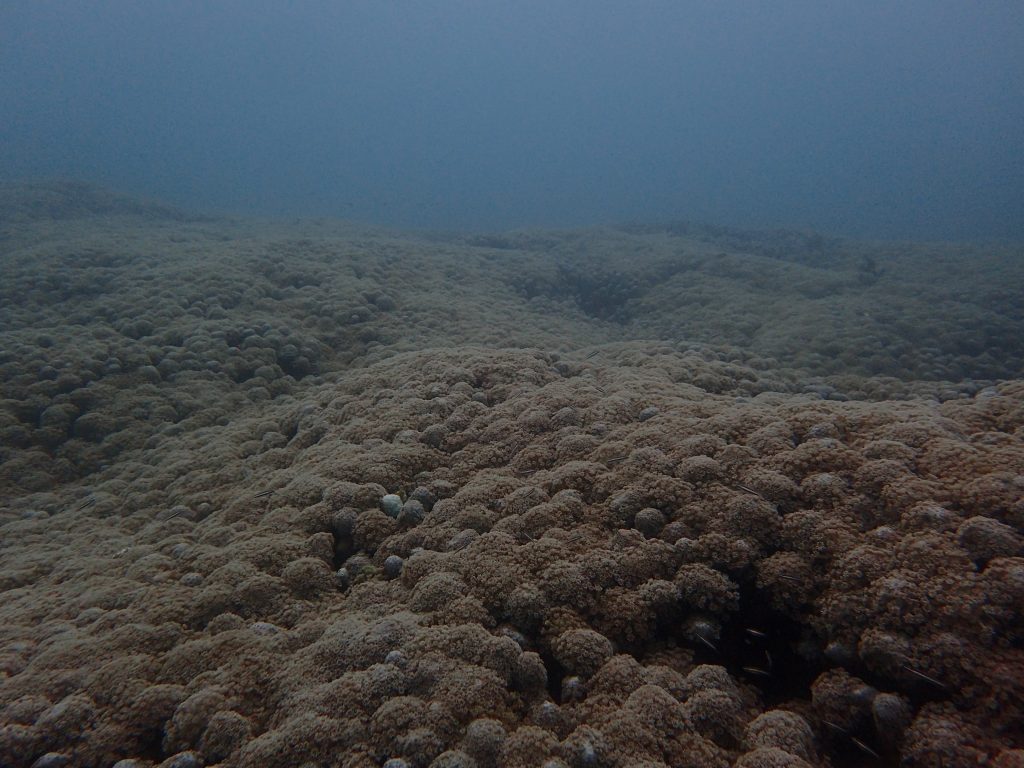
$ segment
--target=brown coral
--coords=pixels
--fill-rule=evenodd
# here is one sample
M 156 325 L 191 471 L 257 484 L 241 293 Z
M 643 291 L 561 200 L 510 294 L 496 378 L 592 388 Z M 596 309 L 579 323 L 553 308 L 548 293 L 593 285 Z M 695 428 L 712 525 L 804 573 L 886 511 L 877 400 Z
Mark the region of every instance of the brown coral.
M 912 315 L 914 248 L 887 247 L 884 291 L 857 272 L 869 247 L 850 242 L 807 250 L 800 237 L 634 229 L 426 240 L 332 223 L 256 226 L 145 215 L 100 195 L 89 216 L 40 217 L 75 196 L 52 189 L 32 207 L 5 216 L 0 422 L 4 704 L 0 705 L 0 764 L 26 768 L 35 761 L 134 762 L 425 766 L 792 766 L 844 764 L 878 751 L 886 762 L 1010 765 L 1020 751 L 1021 653 L 1024 386 L 1016 381 L 1024 356 L 1012 313 L 982 310 L 1000 297 L 960 272 L 963 293 L 980 317 L 929 318 L 928 342 L 883 318 L 896 300 Z M 584 309 L 604 306 L 582 275 L 614 289 L 611 265 L 638 291 L 597 322 Z M 972 352 L 971 327 L 987 327 L 990 341 Z M 398 519 L 380 508 L 385 493 L 399 496 Z M 950 260 L 932 248 L 928 263 L 950 268 Z M 763 284 L 784 302 L 754 297 Z M 819 300 L 840 290 L 853 304 Z
M 595 631 L 588 629 L 573 629 L 559 635 L 552 643 L 552 649 L 557 660 L 571 673 L 588 676 L 597 671 L 612 654 L 612 644 L 607 638 Z

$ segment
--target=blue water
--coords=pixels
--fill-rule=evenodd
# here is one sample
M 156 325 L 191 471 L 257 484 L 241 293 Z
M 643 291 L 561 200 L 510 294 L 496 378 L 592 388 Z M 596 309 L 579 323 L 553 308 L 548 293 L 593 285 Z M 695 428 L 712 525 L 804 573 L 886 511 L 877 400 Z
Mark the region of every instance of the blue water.
M 327 2 L 51 2 L 7 0 L 0 7 L 0 180 L 71 177 L 208 211 L 341 216 L 400 226 L 466 229 L 575 225 L 627 220 L 694 219 L 736 226 L 806 228 L 847 235 L 925 239 L 1024 237 L 1024 6 L 1019 0 L 975 2 L 859 0 L 855 2 L 523 0 L 513 3 L 480 0 Z

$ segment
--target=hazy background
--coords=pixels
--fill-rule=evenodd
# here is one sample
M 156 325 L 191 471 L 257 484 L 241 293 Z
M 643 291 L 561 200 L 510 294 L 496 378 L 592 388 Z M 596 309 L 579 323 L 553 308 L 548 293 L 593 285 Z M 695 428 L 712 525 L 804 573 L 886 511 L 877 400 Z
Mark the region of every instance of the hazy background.
M 205 210 L 352 217 L 405 226 L 484 228 L 686 218 L 740 226 L 794 227 L 879 237 L 1024 239 L 1024 2 L 921 0 L 777 1 L 399 0 L 275 2 L 3 0 L 0 6 L 0 179 L 60 176 L 83 179 Z

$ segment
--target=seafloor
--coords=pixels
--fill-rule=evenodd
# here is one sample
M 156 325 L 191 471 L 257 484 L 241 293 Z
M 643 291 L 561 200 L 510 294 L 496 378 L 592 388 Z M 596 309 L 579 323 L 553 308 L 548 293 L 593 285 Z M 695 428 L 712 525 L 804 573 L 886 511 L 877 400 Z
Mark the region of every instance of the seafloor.
M 74 184 L 0 188 L 0 766 L 346 766 L 609 768 L 1024 765 L 1024 251 L 1010 246 L 862 243 L 799 233 L 750 233 L 684 224 L 487 235 L 398 233 L 331 221 L 263 222 L 196 217 Z

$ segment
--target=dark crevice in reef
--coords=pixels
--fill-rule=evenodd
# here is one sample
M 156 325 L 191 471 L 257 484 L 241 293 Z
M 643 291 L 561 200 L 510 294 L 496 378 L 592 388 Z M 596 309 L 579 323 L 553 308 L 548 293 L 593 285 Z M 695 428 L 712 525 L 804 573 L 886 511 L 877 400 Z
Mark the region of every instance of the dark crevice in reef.
M 926 703 L 949 699 L 949 691 L 942 686 L 907 671 L 899 680 L 870 671 L 857 657 L 837 663 L 824 653 L 824 640 L 804 624 L 771 608 L 770 597 L 747 580 L 740 583 L 740 609 L 723 624 L 715 652 L 705 646 L 697 648 L 696 659 L 703 662 L 721 664 L 735 677 L 758 687 L 768 708 L 793 700 L 811 701 L 811 686 L 821 674 L 840 667 L 878 692 L 893 692 L 906 696 L 915 712 Z M 853 724 L 840 727 L 822 718 L 817 724 L 823 748 L 837 768 L 866 765 L 893 766 L 898 765 L 898 750 L 878 733 L 872 717 L 870 703 L 866 701 L 862 713 Z
M 654 288 L 679 273 L 699 268 L 699 262 L 688 259 L 670 259 L 658 264 L 626 271 L 606 268 L 596 263 L 558 263 L 553 273 L 521 275 L 513 282 L 519 293 L 528 299 L 543 296 L 559 300 L 572 300 L 584 314 L 594 319 L 622 324 L 631 321 L 643 311 L 642 301 Z
M 168 756 L 163 747 L 164 732 L 162 728 L 148 731 L 140 736 L 140 741 L 138 753 L 138 757 L 143 760 L 148 760 L 158 764 Z
M 559 300 L 571 299 L 583 313 L 595 319 L 623 323 L 629 321 L 637 312 L 632 302 L 648 291 L 649 285 L 640 277 L 622 272 L 605 270 L 596 265 L 579 266 L 558 264 L 556 276 L 546 275 L 521 276 L 515 282 L 516 289 L 527 299 L 543 296 Z
M 799 650 L 809 648 L 815 640 L 797 621 L 772 609 L 766 596 L 748 582 L 740 586 L 740 609 L 723 625 L 718 645 L 720 663 L 727 667 L 732 675 L 755 685 L 762 691 L 766 704 L 770 705 L 794 698 L 810 699 L 810 685 L 824 669 L 821 660 L 800 655 Z
M 582 268 L 560 264 L 558 270 L 562 295 L 568 297 L 572 297 L 583 312 L 596 319 L 623 322 L 628 321 L 633 315 L 629 308 L 630 301 L 642 295 L 647 289 L 636 276 L 616 271 L 606 271 L 596 267 Z
M 542 649 L 539 653 L 547 674 L 547 689 L 554 703 L 561 705 L 564 697 L 563 684 L 566 677 L 566 670 L 554 657 L 551 653 Z
M 701 638 L 695 637 L 694 620 L 701 618 L 693 614 L 660 621 L 656 638 L 661 642 L 669 639 L 692 650 L 694 663 L 724 666 L 733 677 L 759 689 L 766 710 L 795 700 L 812 701 L 811 686 L 822 673 L 840 666 L 878 692 L 892 692 L 907 696 L 915 713 L 924 703 L 948 699 L 949 691 L 923 679 L 915 679 L 911 672 L 896 680 L 871 672 L 857 659 L 839 665 L 825 656 L 823 640 L 801 622 L 772 608 L 770 598 L 749 580 L 741 580 L 739 609 L 719 627 L 709 618 L 707 626 L 717 628 Z M 898 750 L 876 731 L 869 700 L 852 726 L 839 727 L 822 717 L 814 724 L 824 751 L 837 768 L 866 765 L 893 766 L 898 765 Z M 641 660 L 645 654 L 645 647 L 623 647 L 619 651 L 631 653 Z M 552 685 L 553 695 L 561 686 Z

